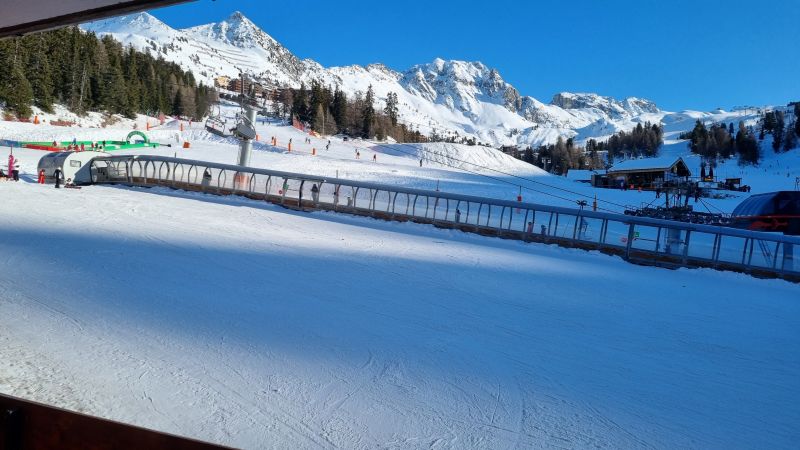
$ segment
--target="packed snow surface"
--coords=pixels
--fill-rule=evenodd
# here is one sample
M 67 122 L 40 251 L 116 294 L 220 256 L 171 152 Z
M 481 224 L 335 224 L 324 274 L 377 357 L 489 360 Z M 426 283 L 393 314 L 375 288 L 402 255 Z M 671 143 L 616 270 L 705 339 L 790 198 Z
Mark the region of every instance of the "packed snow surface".
M 22 170 L 21 182 L 0 182 L 4 213 L 0 215 L 0 392 L 147 427 L 243 448 L 793 448 L 800 437 L 800 304 L 800 285 L 708 270 L 668 270 L 636 266 L 602 254 L 489 238 L 415 224 L 386 222 L 329 213 L 298 213 L 260 202 L 167 190 L 93 186 L 72 190 L 34 184 L 36 164 L 43 151 L 14 148 Z M 654 194 L 598 189 L 547 174 L 491 148 L 450 144 L 403 145 L 333 138 L 312 138 L 293 128 L 261 121 L 252 159 L 253 166 L 510 199 L 521 191 L 527 201 L 569 206 L 598 194 L 601 207 L 652 202 Z M 236 162 L 237 142 L 211 135 L 198 125 L 171 121 L 148 132 L 153 140 L 171 145 L 147 153 L 230 163 Z M 123 139 L 134 121 L 123 121 L 104 129 L 0 122 L 0 140 Z M 800 165 L 797 152 L 767 156 L 760 167 L 719 166 L 718 172 L 742 175 L 755 192 L 789 188 Z M 682 156 L 694 171 L 699 161 L 687 153 L 685 142 L 669 141 L 661 154 Z M 709 200 L 711 206 L 729 211 L 745 196 Z M 141 116 L 134 123 L 142 130 L 150 119 Z M 230 121 L 236 109 L 222 108 Z
M 391 223 L 326 213 L 299 213 L 253 201 L 163 190 L 94 186 L 72 191 L 33 184 L 39 150 L 14 149 L 23 170 L 21 183 L 0 182 L 5 214 L 0 215 L 3 254 L 0 265 L 0 392 L 153 428 L 244 448 L 458 448 L 603 447 L 791 448 L 800 436 L 800 366 L 798 285 L 706 270 L 667 270 L 635 266 L 601 254 L 487 238 L 420 225 Z M 517 196 L 516 182 L 542 191 L 524 191 L 527 200 L 570 206 L 582 194 L 620 203 L 647 201 L 652 194 L 595 189 L 544 173 L 490 148 L 449 144 L 403 145 L 351 140 L 309 138 L 294 128 L 262 122 L 252 159 L 254 166 L 505 198 Z M 191 148 L 166 147 L 148 152 L 229 163 L 236 161 L 236 142 L 211 135 L 196 124 L 170 122 L 149 132 L 154 141 L 175 144 L 190 141 Z M 0 122 L 0 138 L 16 140 L 122 139 L 130 129 L 130 122 L 115 128 L 71 128 Z M 771 171 L 794 171 L 798 166 L 792 153 L 769 158 L 762 167 L 745 169 L 757 188 L 770 189 L 789 178 Z M 663 153 L 681 155 L 691 164 L 683 143 L 673 143 Z M 735 197 L 715 203 L 726 209 L 740 201 Z M 274 135 L 279 146 L 266 145 Z
M 71 191 L 22 182 L 0 184 L 5 213 L 0 218 L 3 246 L 0 279 L 0 392 L 210 441 L 249 448 L 459 448 L 602 447 L 790 448 L 798 441 L 800 347 L 798 285 L 706 270 L 667 270 L 635 266 L 601 254 L 487 238 L 415 224 L 400 224 L 326 213 L 298 213 L 257 202 L 155 189 L 133 189 L 95 186 Z

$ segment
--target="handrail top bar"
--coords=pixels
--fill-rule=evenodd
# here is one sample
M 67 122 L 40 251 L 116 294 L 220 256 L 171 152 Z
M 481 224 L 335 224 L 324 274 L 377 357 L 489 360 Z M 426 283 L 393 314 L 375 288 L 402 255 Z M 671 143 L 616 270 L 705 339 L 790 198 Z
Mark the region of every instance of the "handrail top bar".
M 293 179 L 299 179 L 323 183 L 407 194 L 498 206 L 577 216 L 588 218 L 603 219 L 639 225 L 677 229 L 688 231 L 724 235 L 734 237 L 747 238 L 800 245 L 800 237 L 791 236 L 729 227 L 717 226 L 626 215 L 617 213 L 601 212 L 534 203 L 522 202 L 413 188 L 394 186 L 371 182 L 359 181 L 258 168 L 173 157 L 150 155 L 114 155 L 116 156 L 98 157 L 91 159 L 92 164 L 96 161 L 119 162 L 126 161 L 165 162 L 234 171 L 241 173 L 249 173 Z

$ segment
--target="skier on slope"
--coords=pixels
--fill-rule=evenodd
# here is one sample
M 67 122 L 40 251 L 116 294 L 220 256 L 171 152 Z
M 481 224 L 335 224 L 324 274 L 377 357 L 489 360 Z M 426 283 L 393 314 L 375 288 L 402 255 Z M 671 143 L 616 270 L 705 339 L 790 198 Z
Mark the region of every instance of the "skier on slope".
M 19 181 L 19 159 L 15 157 L 14 161 L 13 170 L 12 172 L 14 181 Z

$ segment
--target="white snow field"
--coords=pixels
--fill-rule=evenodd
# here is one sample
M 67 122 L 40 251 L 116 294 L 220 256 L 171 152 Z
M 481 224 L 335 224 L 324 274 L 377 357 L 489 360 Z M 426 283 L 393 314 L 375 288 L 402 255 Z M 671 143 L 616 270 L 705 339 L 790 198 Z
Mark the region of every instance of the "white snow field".
M 421 225 L 393 223 L 329 213 L 301 213 L 254 201 L 167 190 L 89 186 L 77 191 L 24 182 L 0 182 L 0 392 L 147 427 L 243 448 L 796 448 L 800 433 L 800 285 L 709 270 L 668 270 L 637 266 L 597 253 L 489 238 Z
M 299 213 L 256 201 L 167 190 L 90 186 L 73 191 L 34 184 L 36 165 L 43 151 L 14 148 L 21 161 L 22 182 L 0 182 L 0 392 L 165 431 L 243 448 L 795 448 L 800 436 L 800 285 L 708 270 L 668 270 L 636 266 L 602 254 L 489 238 L 413 224 L 392 223 L 331 213 Z M 490 148 L 443 144 L 405 146 L 350 140 L 310 138 L 291 127 L 259 123 L 252 166 L 487 196 L 514 200 L 518 183 L 539 191 L 522 190 L 525 201 L 567 206 L 597 194 L 604 208 L 648 203 L 654 194 L 593 188 L 545 173 Z M 148 133 L 156 141 L 175 144 L 190 141 L 191 148 L 163 147 L 150 153 L 229 163 L 236 162 L 237 144 L 209 134 L 199 124 L 170 122 Z M 123 120 L 107 128 L 57 127 L 48 125 L 0 122 L 0 138 L 16 140 L 123 139 L 134 122 Z M 719 167 L 738 175 L 757 192 L 790 189 L 800 170 L 800 156 L 797 151 L 767 157 L 760 167 Z M 683 156 L 690 165 L 699 163 L 681 142 L 670 140 L 661 153 Z M 729 212 L 747 195 L 708 201 L 713 207 Z M 100 124 L 99 116 L 88 118 L 84 126 Z M 140 116 L 135 123 L 144 130 L 147 118 Z M 237 108 L 222 108 L 231 119 Z M 264 143 L 277 136 L 278 148 Z
M 596 195 L 600 210 L 622 213 L 626 207 L 638 207 L 649 204 L 661 205 L 663 200 L 656 201 L 655 193 L 593 188 L 587 184 L 574 182 L 559 176 L 554 176 L 492 148 L 441 143 L 429 144 L 388 144 L 362 140 L 313 137 L 290 126 L 280 125 L 259 119 L 257 126 L 261 141 L 254 144 L 251 166 L 285 171 L 356 180 L 372 181 L 431 190 L 438 188 L 444 191 L 513 200 L 521 193 L 524 201 L 575 208 L 578 200 L 588 201 L 590 205 Z M 752 186 L 752 193 L 725 192 L 726 198 L 705 199 L 693 207 L 702 212 L 730 212 L 745 198 L 752 194 L 782 190 L 793 190 L 800 173 L 800 151 L 775 154 L 770 147 L 771 140 L 762 142 L 764 158 L 760 166 L 739 167 L 734 160 L 721 162 L 717 170 L 718 177 L 742 177 L 743 183 Z M 146 132 L 155 142 L 170 143 L 173 147 L 131 151 L 130 154 L 157 154 L 231 164 L 237 163 L 238 145 L 236 139 L 224 139 L 207 132 L 201 123 L 183 123 L 184 129 L 181 133 L 179 121 L 172 121 Z M 124 119 L 108 128 L 73 128 L 0 121 L 0 139 L 22 140 L 123 139 L 131 131 L 132 121 Z M 700 174 L 700 157 L 689 152 L 686 142 L 675 139 L 681 128 L 673 123 L 660 154 L 683 157 L 695 176 Z M 33 174 L 42 152 L 37 150 L 15 149 L 23 170 Z M 238 107 L 228 104 L 220 110 L 230 125 L 234 123 Z M 147 118 L 141 115 L 135 122 L 139 130 L 145 130 Z M 690 129 L 695 122 L 690 118 L 680 123 Z M 190 141 L 190 149 L 180 148 L 183 141 Z M 269 146 L 272 136 L 277 138 L 277 147 Z M 287 142 L 292 139 L 292 152 L 287 152 Z M 360 151 L 360 159 L 355 159 L 355 150 Z M 329 138 L 331 143 L 329 150 L 325 150 Z M 6 153 L 0 160 L 0 166 L 5 161 Z M 157 122 L 150 118 L 151 126 Z M 418 166 L 422 157 L 423 167 Z M 312 142 L 305 143 L 307 136 Z

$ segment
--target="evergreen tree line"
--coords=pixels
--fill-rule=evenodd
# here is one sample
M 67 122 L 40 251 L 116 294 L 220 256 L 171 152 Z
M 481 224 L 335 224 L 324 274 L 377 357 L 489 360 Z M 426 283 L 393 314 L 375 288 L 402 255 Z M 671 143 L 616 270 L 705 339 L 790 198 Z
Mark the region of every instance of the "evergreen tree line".
M 727 159 L 737 155 L 741 164 L 757 164 L 760 158 L 759 145 L 751 128 L 747 127 L 740 121 L 738 127 L 738 131 L 734 132 L 734 123 L 723 124 L 713 124 L 708 128 L 698 119 L 691 131 L 680 134 L 680 138 L 689 140 L 689 147 L 692 152 L 701 156 L 713 166 L 718 158 Z
M 786 151 L 797 147 L 800 133 L 800 102 L 795 102 L 789 106 L 793 106 L 793 121 L 787 125 L 784 112 L 779 110 L 765 112 L 759 121 L 760 125 L 759 140 L 763 140 L 766 134 L 772 135 L 772 147 L 775 152 Z
M 537 148 L 536 153 L 536 158 L 532 163 L 552 173 L 561 175 L 565 174 L 570 169 L 581 169 L 592 168 L 590 163 L 593 155 L 587 154 L 584 147 L 580 147 L 575 145 L 573 138 L 564 139 L 563 137 L 559 136 L 555 144 L 542 145 Z M 529 157 L 527 148 L 523 155 L 523 160 Z
M 760 160 L 760 146 L 759 141 L 763 141 L 766 135 L 772 135 L 772 147 L 775 152 L 790 150 L 798 146 L 798 136 L 800 136 L 800 103 L 791 103 L 793 119 L 788 125 L 783 111 L 769 111 L 764 113 L 758 121 L 759 128 L 757 140 L 753 128 L 745 126 L 743 122 L 739 122 L 737 131 L 734 131 L 734 123 L 711 124 L 708 128 L 699 119 L 692 130 L 681 134 L 680 138 L 689 140 L 689 146 L 692 152 L 700 155 L 706 160 L 713 163 L 719 158 L 726 159 L 737 156 L 741 164 L 758 164 Z
M 608 167 L 614 159 L 622 155 L 635 156 L 657 156 L 658 149 L 663 143 L 663 129 L 660 125 L 647 123 L 638 125 L 629 132 L 621 131 L 613 135 L 607 141 L 588 140 L 585 147 L 577 146 L 572 138 L 565 139 L 560 136 L 555 144 L 540 145 L 536 148 L 529 147 L 522 151 L 511 151 L 512 156 L 561 176 L 571 169 L 602 169 Z M 600 154 L 604 151 L 608 152 L 607 162 Z
M 24 119 L 32 114 L 31 106 L 35 105 L 45 111 L 52 112 L 54 103 L 60 103 L 79 115 L 91 111 L 101 111 L 133 118 L 136 113 L 178 115 L 197 119 L 206 115 L 210 105 L 215 99 L 215 91 L 211 88 L 197 84 L 191 72 L 184 72 L 178 65 L 128 47 L 108 36 L 99 39 L 95 34 L 82 32 L 75 26 L 0 41 L 0 103 L 5 105 L 6 111 Z
M 396 93 L 389 92 L 383 109 L 376 109 L 373 89 L 370 85 L 365 95 L 357 91 L 351 99 L 348 95 L 337 87 L 333 89 L 313 80 L 309 89 L 302 83 L 299 89 L 283 89 L 273 103 L 272 115 L 286 119 L 296 119 L 311 126 L 314 131 L 323 134 L 344 134 L 352 137 L 375 138 L 382 140 L 391 137 L 399 142 L 424 142 L 428 139 L 423 135 L 398 122 L 398 98 Z
M 565 139 L 559 136 L 555 144 L 540 145 L 535 149 L 530 146 L 521 151 L 513 149 L 507 151 L 510 155 L 555 174 L 564 175 L 569 169 L 594 169 L 606 167 L 596 151 L 587 152 L 585 147 L 577 146 L 572 138 Z
M 644 124 L 639 123 L 630 132 L 620 131 L 611 136 L 608 140 L 599 142 L 594 139 L 588 139 L 585 150 L 589 153 L 603 151 L 607 151 L 609 162 L 625 157 L 652 157 L 658 155 L 658 150 L 663 143 L 663 127 L 659 124 L 651 124 L 649 121 Z

